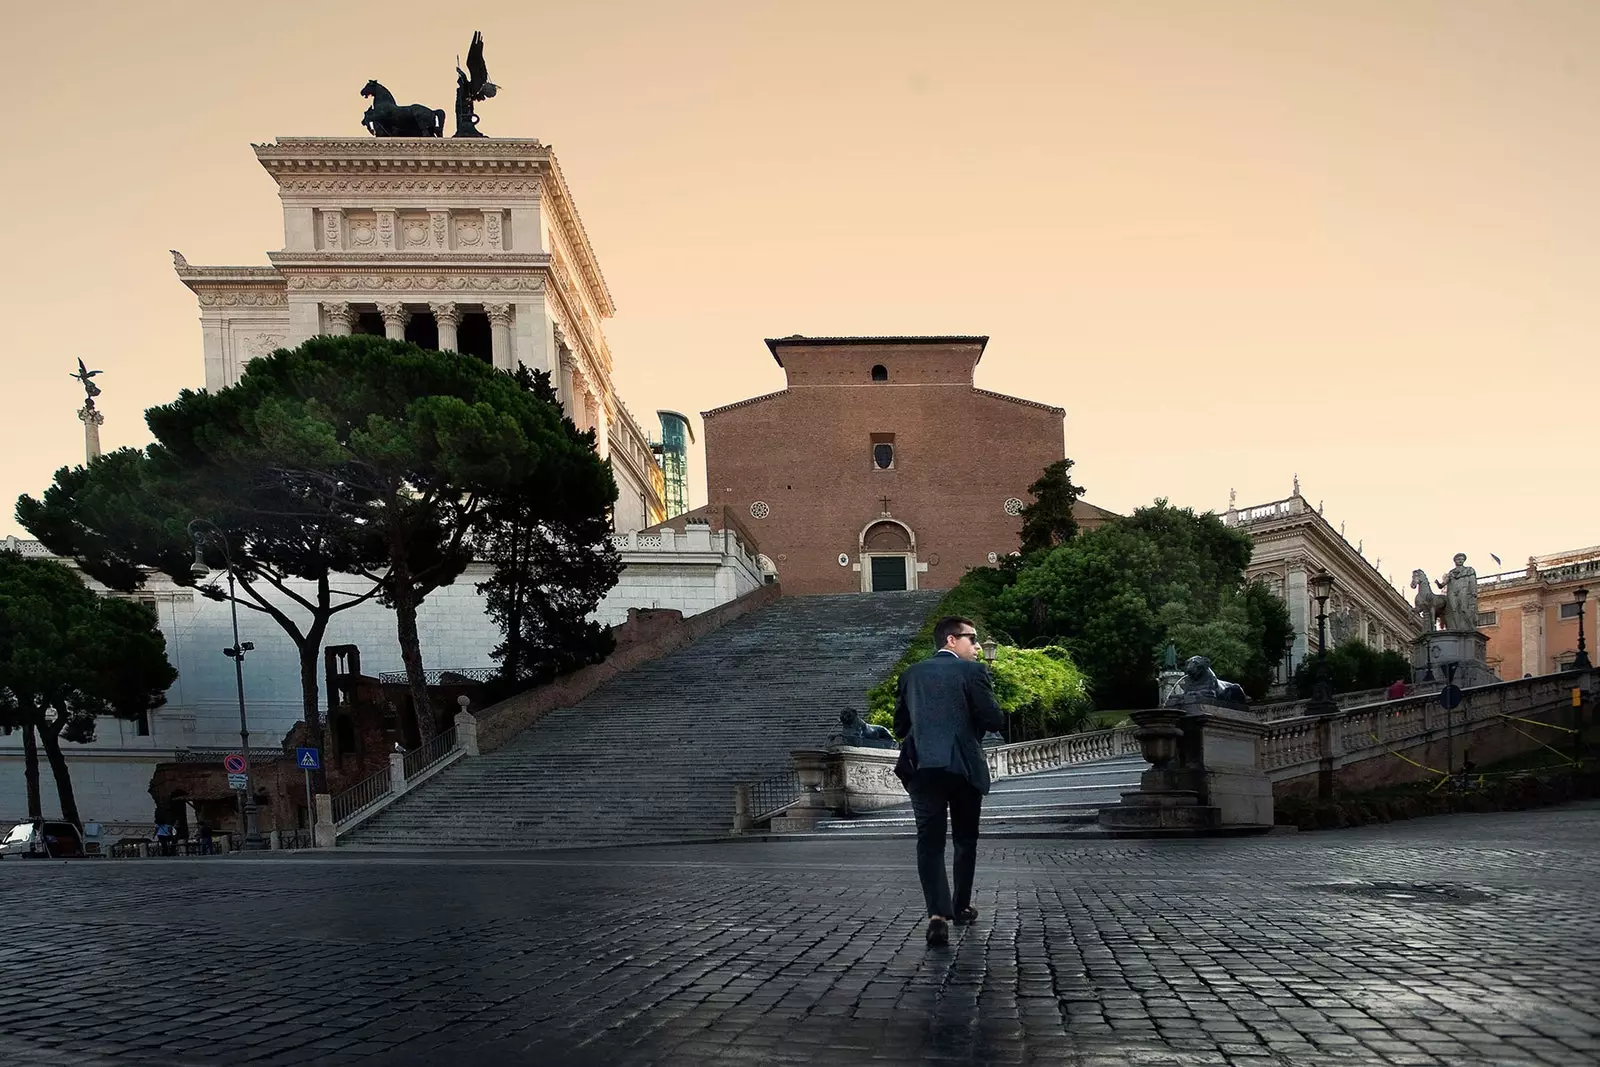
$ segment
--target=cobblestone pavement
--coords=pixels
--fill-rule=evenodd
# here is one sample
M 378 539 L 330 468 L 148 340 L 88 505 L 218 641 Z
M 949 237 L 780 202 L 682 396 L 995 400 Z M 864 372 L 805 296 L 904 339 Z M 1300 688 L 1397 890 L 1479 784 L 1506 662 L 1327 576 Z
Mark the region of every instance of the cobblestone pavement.
M 1200 841 L 993 841 L 980 851 L 978 921 L 943 950 L 922 945 L 911 841 L 726 844 L 554 854 L 383 855 L 367 853 L 63 863 L 0 862 L 0 1064 L 357 1064 L 532 1065 L 948 1063 L 1110 1065 L 1579 1064 L 1600 1062 L 1600 805 L 1521 813 L 1436 818 L 1348 832 Z

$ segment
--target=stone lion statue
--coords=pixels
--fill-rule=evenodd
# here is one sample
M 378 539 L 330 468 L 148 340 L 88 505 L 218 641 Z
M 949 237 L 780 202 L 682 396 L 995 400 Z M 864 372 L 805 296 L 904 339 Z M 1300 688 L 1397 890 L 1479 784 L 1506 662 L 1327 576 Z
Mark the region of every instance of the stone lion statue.
M 884 727 L 864 721 L 855 709 L 847 708 L 840 712 L 841 742 L 844 746 L 893 749 L 898 747 L 891 732 Z
M 1197 702 L 1206 698 L 1238 703 L 1248 703 L 1248 699 L 1242 688 L 1236 683 L 1219 679 L 1213 670 L 1209 657 L 1195 655 L 1186 661 L 1180 686 L 1169 702 L 1173 704 Z

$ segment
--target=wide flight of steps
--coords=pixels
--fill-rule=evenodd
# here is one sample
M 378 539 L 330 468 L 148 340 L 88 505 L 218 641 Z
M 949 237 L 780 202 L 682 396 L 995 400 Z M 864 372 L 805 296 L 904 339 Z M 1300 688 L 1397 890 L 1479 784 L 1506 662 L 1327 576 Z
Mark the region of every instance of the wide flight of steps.
M 848 706 L 866 713 L 865 692 L 892 669 L 943 594 L 936 591 L 780 598 L 768 607 L 730 623 L 689 647 L 615 678 L 579 704 L 550 713 L 495 752 L 461 760 L 339 840 L 340 844 L 391 847 L 547 847 L 656 841 L 726 834 L 732 827 L 734 785 L 788 770 L 791 749 L 820 746 L 839 729 L 838 712 Z
M 997 779 L 982 806 L 980 836 L 1040 834 L 1053 836 L 1094 826 L 1099 808 L 1119 803 L 1123 792 L 1138 789 L 1140 776 L 1150 766 L 1142 757 L 1132 756 L 1070 765 L 1046 771 Z M 915 836 L 915 825 L 909 803 L 851 817 L 836 817 L 819 824 L 817 833 L 832 836 Z

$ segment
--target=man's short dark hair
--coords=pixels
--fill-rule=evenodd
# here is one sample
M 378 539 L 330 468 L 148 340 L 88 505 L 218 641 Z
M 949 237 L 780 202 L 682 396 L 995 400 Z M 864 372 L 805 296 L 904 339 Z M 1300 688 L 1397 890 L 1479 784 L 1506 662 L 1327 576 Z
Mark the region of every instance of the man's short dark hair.
M 940 619 L 936 622 L 933 633 L 935 651 L 943 649 L 947 646 L 949 637 L 960 632 L 967 627 L 976 630 L 976 624 L 969 618 L 957 616 L 948 616 Z

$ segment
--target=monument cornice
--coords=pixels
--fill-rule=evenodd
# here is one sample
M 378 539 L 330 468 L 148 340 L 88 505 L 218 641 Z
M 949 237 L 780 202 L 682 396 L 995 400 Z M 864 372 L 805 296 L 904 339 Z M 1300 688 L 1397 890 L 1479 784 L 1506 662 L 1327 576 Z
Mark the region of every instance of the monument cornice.
M 476 252 L 409 250 L 391 250 L 364 252 L 343 249 L 323 251 L 285 251 L 269 252 L 268 256 L 274 265 L 269 271 L 290 271 L 305 268 L 328 270 L 367 270 L 377 264 L 388 270 L 410 267 L 425 269 L 467 269 L 480 268 L 510 272 L 519 268 L 530 271 L 549 271 L 551 264 L 550 254 L 541 252 Z
M 175 272 L 180 279 L 186 283 L 239 286 L 282 285 L 283 277 L 274 266 L 243 266 L 231 265 L 215 266 L 191 265 L 178 250 L 171 250 Z
M 516 192 L 544 199 L 565 233 L 597 312 L 604 318 L 615 315 L 615 306 L 567 183 L 552 150 L 535 139 L 487 138 L 337 138 L 289 137 L 252 147 L 259 161 L 285 193 L 385 192 L 422 194 Z

